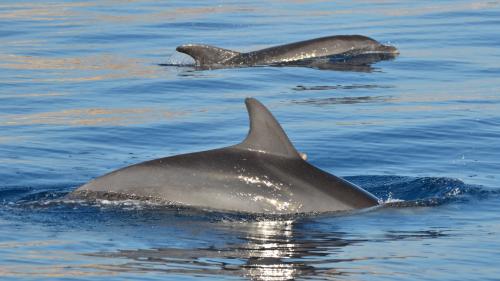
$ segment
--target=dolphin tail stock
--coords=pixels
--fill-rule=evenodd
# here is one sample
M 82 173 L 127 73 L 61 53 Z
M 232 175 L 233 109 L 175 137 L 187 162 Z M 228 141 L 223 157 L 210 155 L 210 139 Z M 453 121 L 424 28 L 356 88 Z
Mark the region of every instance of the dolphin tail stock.
M 202 65 L 222 64 L 226 61 L 240 54 L 241 53 L 230 50 L 216 47 L 208 45 L 189 44 L 185 45 L 177 46 L 176 51 L 184 53 L 190 56 L 195 60 L 197 65 L 204 66 Z
M 281 156 L 283 157 L 299 159 L 304 159 L 304 156 L 296 150 L 281 126 L 268 109 L 264 105 L 254 98 L 246 98 L 245 103 L 248 111 L 250 122 L 250 129 L 248 134 L 244 141 L 239 144 L 234 146 L 236 148 L 257 151 Z

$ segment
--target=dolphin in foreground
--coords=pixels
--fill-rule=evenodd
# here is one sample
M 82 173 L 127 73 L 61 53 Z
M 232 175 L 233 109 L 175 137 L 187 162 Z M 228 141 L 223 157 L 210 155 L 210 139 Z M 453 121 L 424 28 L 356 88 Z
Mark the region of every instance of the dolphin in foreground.
M 245 140 L 239 144 L 223 148 L 174 156 L 148 161 L 122 168 L 97 178 L 83 185 L 70 194 L 69 198 L 119 200 L 128 199 L 151 200 L 164 202 L 168 204 L 226 211 L 273 214 L 284 214 L 343 211 L 372 207 L 378 205 L 379 201 L 374 195 L 347 181 L 326 172 L 308 163 L 294 147 L 281 126 L 265 106 L 255 99 L 247 97 L 246 104 L 250 119 L 250 130 Z
M 394 58 L 399 52 L 395 47 L 384 45 L 368 37 L 360 35 L 337 35 L 272 47 L 256 51 L 245 53 L 238 52 L 207 45 L 191 44 L 182 45 L 176 48 L 177 51 L 184 53 L 192 57 L 195 61 L 197 66 L 203 69 L 250 66 L 261 65 L 294 65 L 320 58 L 329 58 L 346 59 L 362 55 L 379 55 L 375 58 L 379 60 Z M 334 59 L 331 63 L 335 63 Z

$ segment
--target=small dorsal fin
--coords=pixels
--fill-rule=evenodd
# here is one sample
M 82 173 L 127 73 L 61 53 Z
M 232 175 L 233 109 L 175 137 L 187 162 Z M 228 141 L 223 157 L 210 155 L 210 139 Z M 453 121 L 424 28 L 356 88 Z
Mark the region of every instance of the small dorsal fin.
M 195 59 L 197 65 L 204 66 L 202 65 L 222 64 L 226 61 L 241 53 L 225 49 L 207 45 L 188 44 L 186 45 L 182 45 L 176 48 L 177 51 L 187 54 Z
M 250 120 L 250 130 L 245 140 L 241 143 L 235 146 L 237 148 L 258 151 L 265 153 L 273 154 L 285 157 L 302 159 L 300 155 L 297 151 L 280 125 L 268 109 L 264 105 L 254 98 L 247 98 L 245 101 Z

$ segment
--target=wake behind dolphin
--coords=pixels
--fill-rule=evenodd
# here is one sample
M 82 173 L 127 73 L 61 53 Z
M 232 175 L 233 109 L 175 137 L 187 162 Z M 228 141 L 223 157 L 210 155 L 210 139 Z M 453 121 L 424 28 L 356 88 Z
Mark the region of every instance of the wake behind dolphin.
M 72 198 L 97 199 L 147 199 L 159 200 L 170 204 L 227 211 L 273 214 L 288 214 L 310 212 L 344 211 L 370 207 L 378 205 L 378 200 L 374 195 L 347 181 L 319 169 L 306 162 L 292 144 L 280 125 L 270 112 L 257 99 L 247 98 L 246 103 L 250 119 L 250 130 L 245 140 L 239 144 L 225 148 L 179 155 L 148 161 L 123 168 L 97 178 L 83 185 L 68 196 Z
M 398 54 L 398 50 L 392 46 L 383 45 L 376 41 L 368 37 L 359 35 L 337 35 L 277 46 L 247 53 L 242 53 L 208 45 L 192 44 L 183 45 L 176 48 L 177 51 L 184 53 L 192 57 L 195 61 L 197 66 L 203 69 L 250 66 L 261 65 L 301 65 L 312 60 L 322 58 L 334 58 L 343 60 L 353 58 L 362 55 L 373 55 L 368 58 L 373 61 L 375 57 L 377 60 L 392 59 Z M 336 65 L 335 60 L 331 65 Z

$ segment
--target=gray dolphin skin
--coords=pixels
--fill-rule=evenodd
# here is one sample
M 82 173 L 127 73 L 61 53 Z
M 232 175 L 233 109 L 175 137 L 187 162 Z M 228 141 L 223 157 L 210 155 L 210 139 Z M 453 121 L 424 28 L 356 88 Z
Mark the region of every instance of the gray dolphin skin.
M 205 68 L 216 68 L 246 66 L 263 65 L 289 64 L 311 59 L 338 56 L 354 56 L 364 54 L 385 54 L 392 58 L 399 53 L 395 47 L 384 45 L 368 37 L 360 35 L 337 35 L 277 46 L 247 53 L 241 53 L 234 51 L 207 45 L 189 44 L 176 47 L 176 51 L 184 53 L 194 58 L 196 65 Z
M 95 199 L 129 199 L 159 200 L 169 204 L 226 211 L 272 214 L 290 214 L 299 213 L 345 211 L 370 207 L 378 205 L 378 200 L 374 195 L 347 181 L 319 169 L 306 162 L 296 150 L 280 125 L 264 105 L 252 98 L 246 98 L 246 104 L 250 119 L 250 130 L 245 140 L 239 144 L 223 148 L 168 157 L 144 162 L 123 168 L 97 178 L 83 185 L 68 196 L 72 198 Z

